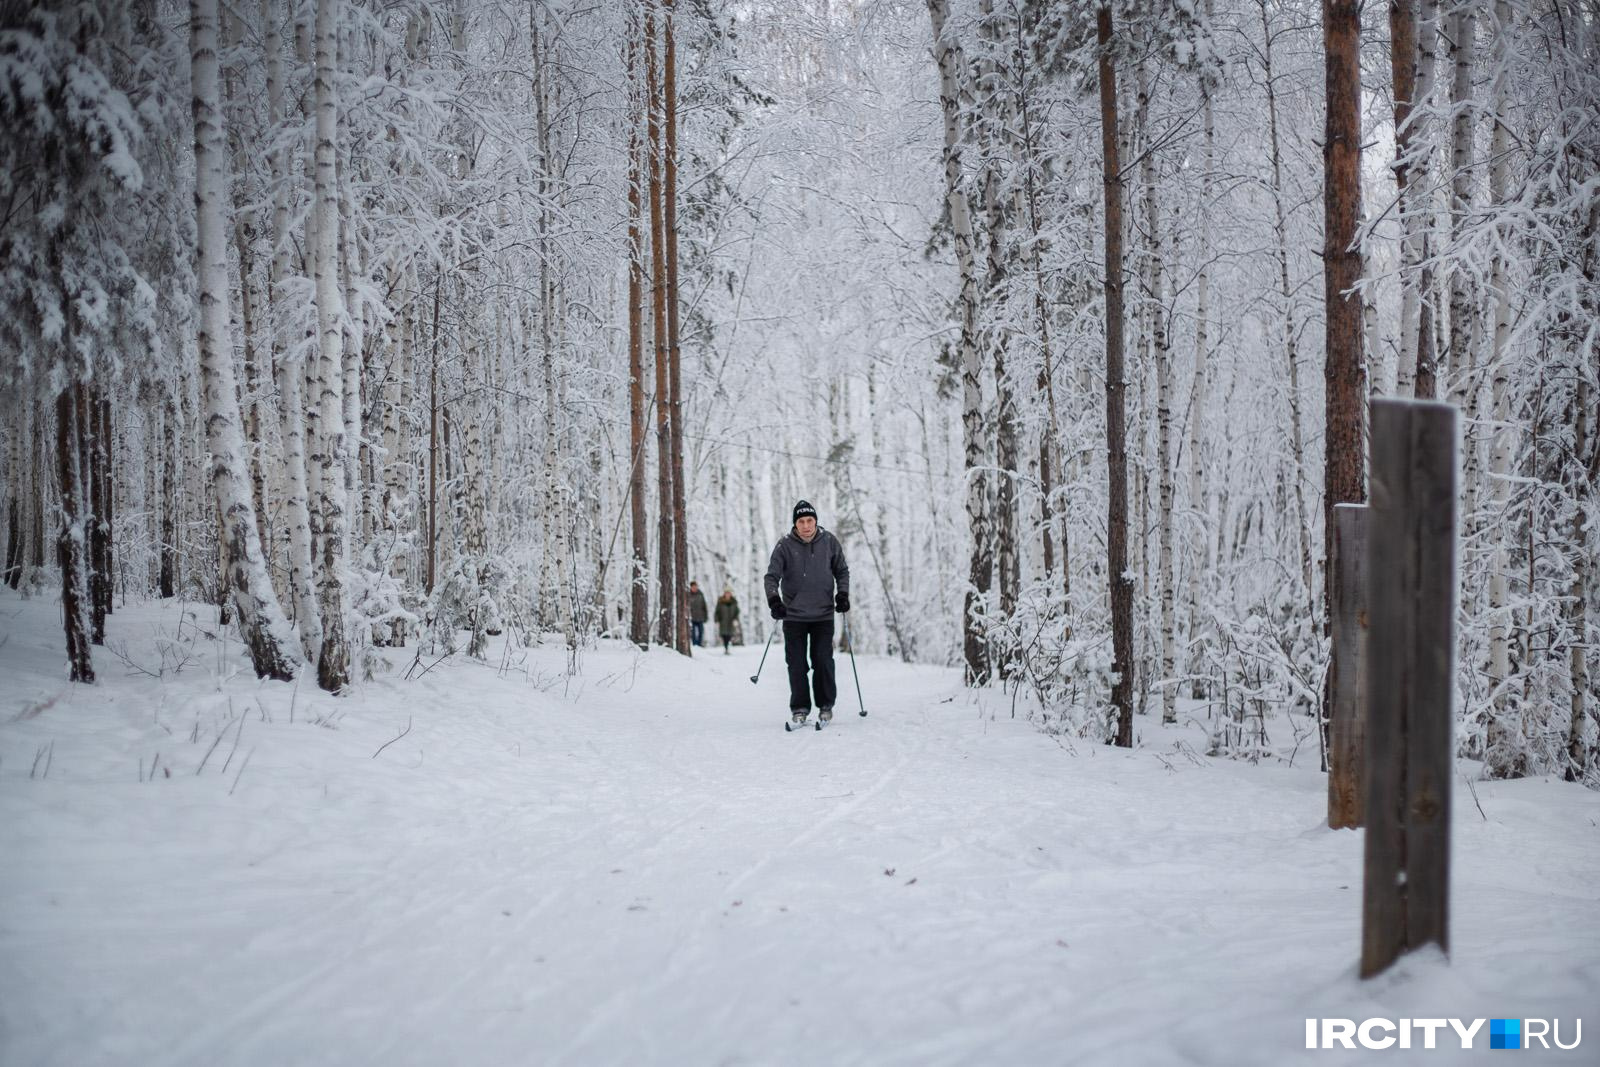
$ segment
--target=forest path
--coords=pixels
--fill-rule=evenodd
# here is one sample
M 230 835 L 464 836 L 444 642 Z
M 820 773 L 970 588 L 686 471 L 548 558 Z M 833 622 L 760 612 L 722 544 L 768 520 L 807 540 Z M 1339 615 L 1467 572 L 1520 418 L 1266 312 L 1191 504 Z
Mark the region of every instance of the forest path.
M 1594 845 L 1600 797 L 1556 782 L 1479 783 L 1488 821 L 1458 789 L 1455 962 L 1408 961 L 1393 978 L 1363 985 L 1352 977 L 1359 927 L 1360 836 L 1323 828 L 1324 778 L 1304 765 L 1242 765 L 1192 756 L 1199 732 L 1139 722 L 1148 748 L 1127 752 L 1055 739 L 1010 716 L 1008 699 L 964 693 L 956 671 L 862 658 L 862 686 L 872 715 L 858 719 L 849 678 L 832 728 L 787 735 L 781 649 L 752 687 L 760 647 L 682 657 L 609 644 L 584 656 L 581 676 L 565 681 L 559 647 L 445 662 L 410 684 L 391 674 L 340 701 L 251 679 L 237 651 L 205 641 L 183 673 L 157 682 L 103 655 L 102 683 L 85 689 L 61 683 L 53 606 L 0 595 L 0 857 L 0 1063 L 171 1063 L 1282 1063 L 1302 1055 L 1304 1017 L 1486 1016 L 1508 1012 L 1574 1018 L 1600 995 L 1600 859 Z M 156 629 L 175 630 L 176 604 L 119 610 L 111 628 L 133 659 L 153 665 Z M 27 777 L 35 751 L 54 742 L 50 777 Z M 173 776 L 136 780 L 157 751 Z

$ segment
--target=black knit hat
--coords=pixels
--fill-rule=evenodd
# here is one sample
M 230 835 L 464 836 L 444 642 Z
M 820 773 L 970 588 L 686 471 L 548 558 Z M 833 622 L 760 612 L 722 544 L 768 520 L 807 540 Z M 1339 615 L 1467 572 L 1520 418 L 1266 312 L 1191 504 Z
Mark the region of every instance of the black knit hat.
M 792 521 L 796 521 L 801 517 L 809 516 L 815 519 L 817 515 L 815 508 L 807 501 L 803 499 L 797 502 L 793 510 Z

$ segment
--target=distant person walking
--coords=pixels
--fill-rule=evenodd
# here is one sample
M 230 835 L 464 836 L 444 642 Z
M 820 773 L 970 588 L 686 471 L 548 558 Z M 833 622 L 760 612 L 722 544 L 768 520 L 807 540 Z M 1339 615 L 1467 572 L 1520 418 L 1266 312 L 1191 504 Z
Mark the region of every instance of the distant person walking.
M 718 635 L 724 646 L 725 655 L 731 655 L 731 646 L 735 633 L 735 624 L 740 615 L 740 608 L 731 587 L 725 587 L 714 608 L 713 613 L 718 630 Z
M 763 586 L 773 619 L 782 620 L 790 690 L 791 724 L 804 725 L 814 698 L 822 723 L 831 721 L 836 692 L 833 652 L 834 612 L 849 612 L 849 572 L 843 549 L 835 535 L 818 525 L 816 509 L 803 499 L 793 508 L 791 530 L 779 540 L 772 553 Z
M 695 647 L 703 647 L 703 638 L 705 625 L 708 619 L 708 611 L 707 602 L 704 595 L 700 590 L 697 582 L 691 581 L 689 588 L 689 607 L 691 627 L 691 644 Z

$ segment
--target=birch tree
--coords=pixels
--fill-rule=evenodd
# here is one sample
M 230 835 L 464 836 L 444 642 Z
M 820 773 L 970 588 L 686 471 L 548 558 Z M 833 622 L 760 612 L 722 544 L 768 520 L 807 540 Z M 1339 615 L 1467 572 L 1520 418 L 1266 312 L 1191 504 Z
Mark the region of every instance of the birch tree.
M 207 441 L 211 457 L 211 485 L 222 519 L 229 583 L 241 630 L 258 676 L 290 681 L 296 673 L 293 638 L 270 582 L 263 559 L 241 428 L 229 325 L 229 291 L 226 276 L 226 159 L 219 96 L 218 21 L 216 0 L 190 0 L 191 65 L 193 93 L 196 210 L 198 221 L 198 275 L 200 279 L 200 321 L 199 350 Z

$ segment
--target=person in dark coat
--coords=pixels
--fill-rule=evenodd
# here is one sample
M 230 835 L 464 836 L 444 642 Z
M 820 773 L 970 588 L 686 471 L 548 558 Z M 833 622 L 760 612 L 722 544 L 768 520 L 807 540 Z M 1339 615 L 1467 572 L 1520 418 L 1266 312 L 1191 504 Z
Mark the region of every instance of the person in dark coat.
M 818 526 L 816 509 L 803 499 L 792 509 L 793 528 L 775 545 L 763 583 L 772 617 L 782 621 L 790 689 L 790 710 L 793 725 L 804 725 L 814 698 L 821 721 L 831 721 L 836 692 L 833 652 L 834 612 L 849 612 L 849 571 L 841 544 L 831 532 Z
M 703 647 L 703 637 L 705 625 L 708 619 L 708 606 L 704 595 L 700 590 L 697 582 L 691 581 L 689 588 L 689 605 L 691 628 L 691 644 L 695 647 Z
M 740 614 L 740 609 L 731 587 L 725 587 L 713 610 L 713 616 L 717 625 L 719 638 L 724 645 L 725 655 L 731 655 L 731 644 L 735 634 L 735 624 Z

